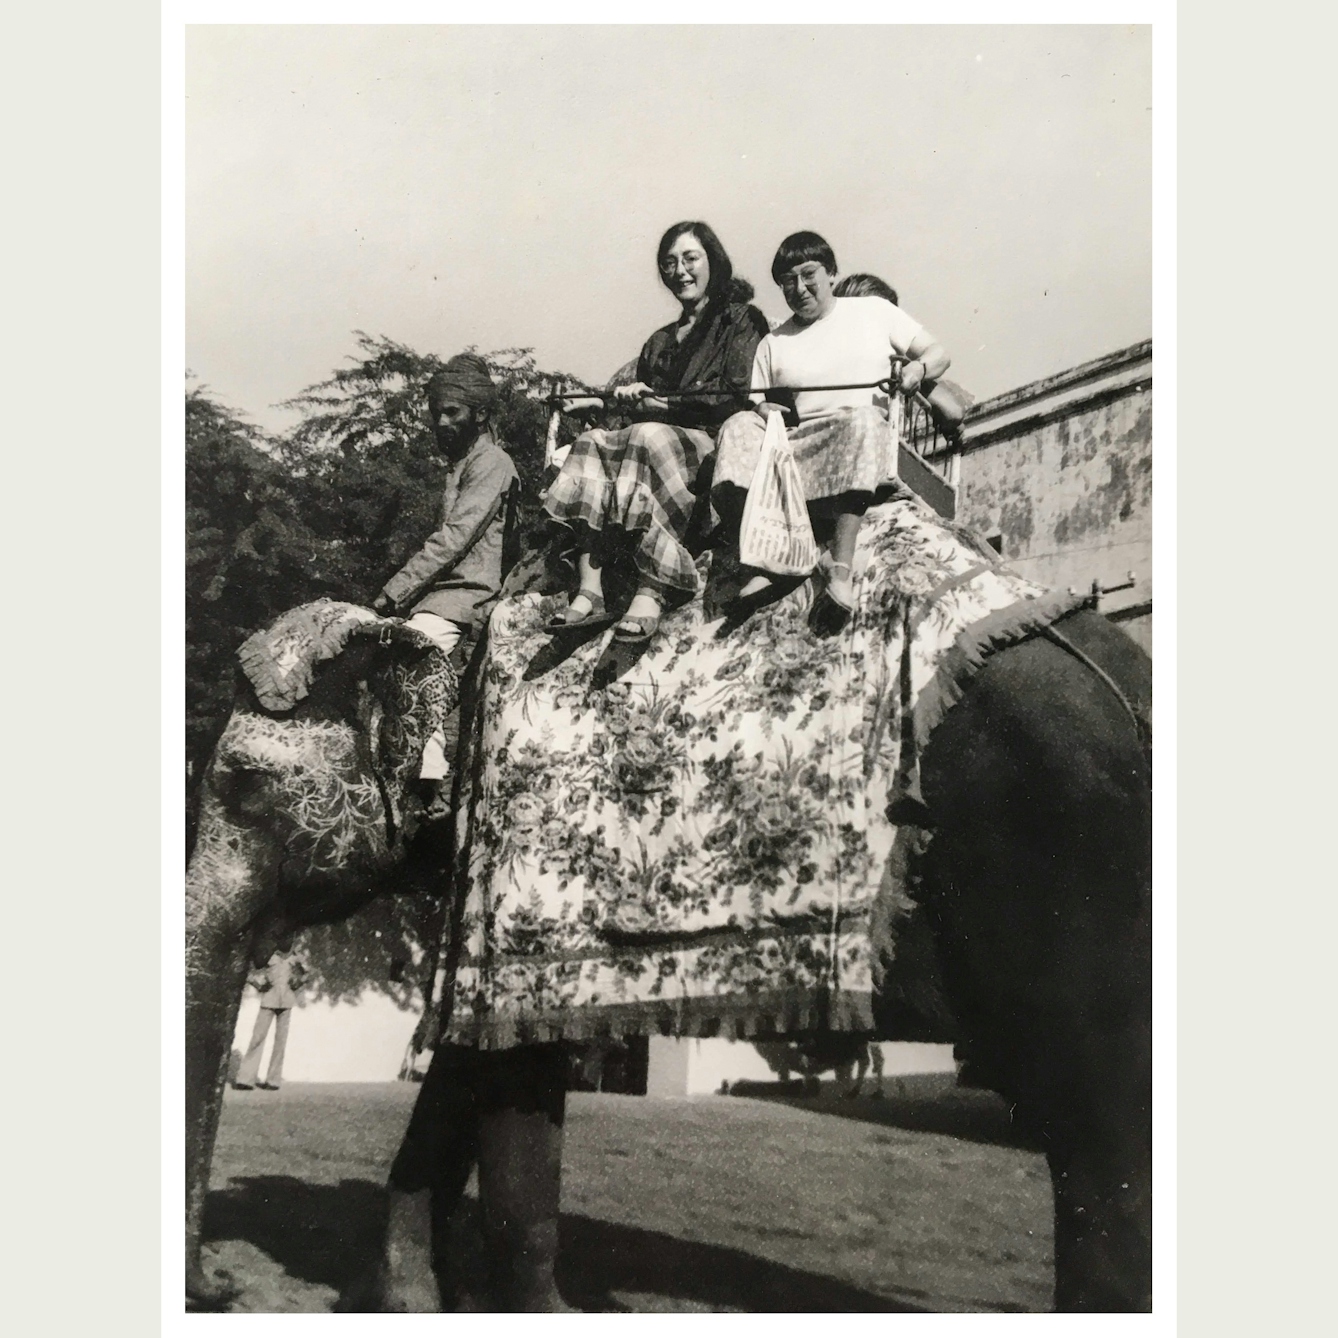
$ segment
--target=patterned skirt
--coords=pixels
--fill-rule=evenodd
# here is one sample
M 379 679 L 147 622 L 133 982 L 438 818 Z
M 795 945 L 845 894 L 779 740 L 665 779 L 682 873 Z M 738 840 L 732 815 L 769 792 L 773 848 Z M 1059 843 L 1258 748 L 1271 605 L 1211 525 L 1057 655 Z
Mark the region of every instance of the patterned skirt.
M 640 577 L 662 588 L 694 593 L 699 585 L 694 559 L 682 543 L 697 504 L 695 484 L 701 466 L 714 450 L 711 436 L 702 430 L 650 422 L 615 431 L 595 429 L 579 435 L 545 499 L 546 513 L 560 522 L 597 531 L 617 529 L 639 536 L 634 560 Z
M 870 405 L 812 418 L 786 430 L 809 504 L 850 492 L 875 495 L 896 488 L 898 442 L 883 410 Z M 737 491 L 747 492 L 758 462 L 765 431 L 763 419 L 751 410 L 732 415 L 723 425 L 718 439 L 712 491 L 714 499 L 731 490 L 736 490 L 733 511 L 738 511 Z M 717 509 L 726 512 L 729 499 Z

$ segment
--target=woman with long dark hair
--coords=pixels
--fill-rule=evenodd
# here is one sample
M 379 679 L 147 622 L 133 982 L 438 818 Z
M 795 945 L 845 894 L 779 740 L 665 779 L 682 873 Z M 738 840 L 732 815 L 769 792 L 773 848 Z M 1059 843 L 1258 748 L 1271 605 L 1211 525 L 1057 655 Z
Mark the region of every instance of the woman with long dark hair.
M 615 620 L 605 606 L 603 572 L 606 560 L 630 546 L 637 575 L 637 591 L 614 631 L 619 640 L 645 641 L 655 634 L 665 601 L 686 599 L 696 592 L 698 581 L 694 559 L 683 542 L 696 505 L 695 485 L 701 465 L 712 454 L 719 425 L 746 405 L 755 350 L 769 327 L 763 314 L 750 304 L 752 286 L 734 277 L 732 263 L 714 231 L 703 221 L 682 221 L 667 229 L 656 250 L 659 279 L 680 304 L 680 317 L 652 334 L 641 351 L 634 383 L 613 390 L 613 398 L 637 420 L 621 430 L 592 429 L 578 437 L 545 499 L 547 514 L 580 532 L 579 588 L 553 627 L 592 627 Z

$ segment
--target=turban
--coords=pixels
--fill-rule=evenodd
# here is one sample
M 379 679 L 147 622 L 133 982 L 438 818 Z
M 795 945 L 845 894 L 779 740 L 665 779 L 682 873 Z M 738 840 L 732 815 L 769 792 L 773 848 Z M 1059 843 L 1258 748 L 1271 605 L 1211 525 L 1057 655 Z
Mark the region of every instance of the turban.
M 427 392 L 430 403 L 436 404 L 446 400 L 451 400 L 476 408 L 489 409 L 494 405 L 497 392 L 484 359 L 477 354 L 463 353 L 450 359 L 442 370 L 435 373 L 428 382 Z

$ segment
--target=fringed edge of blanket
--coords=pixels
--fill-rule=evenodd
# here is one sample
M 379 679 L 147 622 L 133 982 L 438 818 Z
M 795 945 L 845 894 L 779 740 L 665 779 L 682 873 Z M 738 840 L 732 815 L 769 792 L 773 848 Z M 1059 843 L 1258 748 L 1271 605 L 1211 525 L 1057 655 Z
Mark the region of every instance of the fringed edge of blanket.
M 449 1044 L 496 1051 L 531 1044 L 654 1036 L 740 1040 L 777 1038 L 804 1031 L 866 1032 L 874 1030 L 871 993 L 845 990 L 834 997 L 825 990 L 763 992 L 745 999 L 705 997 L 670 1001 L 578 1006 L 574 1009 L 502 1014 L 492 1009 L 485 1020 L 448 1017 L 440 1040 Z
M 990 656 L 1044 630 L 1085 603 L 1086 596 L 1062 592 L 1051 592 L 1034 599 L 1024 599 L 991 613 L 963 630 L 943 657 L 933 677 L 920 692 L 914 710 L 916 744 L 922 752 L 933 731 L 950 709 L 963 698 L 971 682 Z

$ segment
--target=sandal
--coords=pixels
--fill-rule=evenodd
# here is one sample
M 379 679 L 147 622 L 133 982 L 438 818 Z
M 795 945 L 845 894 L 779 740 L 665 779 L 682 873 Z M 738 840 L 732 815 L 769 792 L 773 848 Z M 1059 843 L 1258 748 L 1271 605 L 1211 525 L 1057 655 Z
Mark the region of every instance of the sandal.
M 841 568 L 850 573 L 850 564 L 833 562 L 829 555 L 825 555 L 819 569 L 823 582 L 813 611 L 814 627 L 824 634 L 838 633 L 845 627 L 856 610 L 856 602 L 850 575 L 839 581 L 832 574 Z
M 772 575 L 766 583 L 747 594 L 740 593 L 723 605 L 721 611 L 725 615 L 728 624 L 739 624 L 754 613 L 782 599 L 804 581 L 808 576 L 801 577 Z
M 647 642 L 653 638 L 658 628 L 662 615 L 657 613 L 648 615 L 624 615 L 614 632 L 614 639 L 624 643 L 638 643 Z
M 552 633 L 583 631 L 603 627 L 617 620 L 617 615 L 608 612 L 602 595 L 596 596 L 580 590 L 573 600 L 583 594 L 592 606 L 589 612 L 571 616 L 570 602 L 563 614 L 554 617 L 547 623 L 547 632 Z
M 851 564 L 847 563 L 828 562 L 824 564 L 824 574 L 826 578 L 826 596 L 848 615 L 855 611 L 856 606 L 851 575 Z M 839 569 L 844 569 L 846 573 L 845 579 L 839 582 L 841 588 L 838 594 L 838 582 L 833 574 Z

